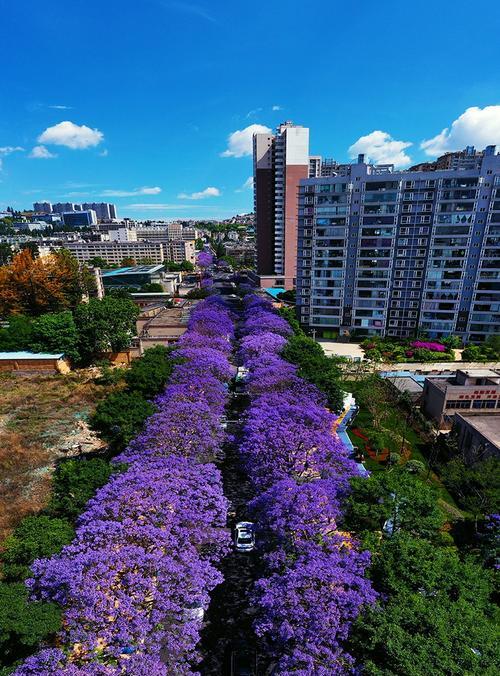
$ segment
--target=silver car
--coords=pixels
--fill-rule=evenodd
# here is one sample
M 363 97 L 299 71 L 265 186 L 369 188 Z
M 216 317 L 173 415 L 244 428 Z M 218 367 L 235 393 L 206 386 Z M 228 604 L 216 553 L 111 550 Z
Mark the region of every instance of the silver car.
M 235 527 L 235 547 L 237 551 L 247 552 L 252 551 L 255 547 L 255 538 L 254 525 L 253 523 L 244 521 L 245 522 L 238 522 Z

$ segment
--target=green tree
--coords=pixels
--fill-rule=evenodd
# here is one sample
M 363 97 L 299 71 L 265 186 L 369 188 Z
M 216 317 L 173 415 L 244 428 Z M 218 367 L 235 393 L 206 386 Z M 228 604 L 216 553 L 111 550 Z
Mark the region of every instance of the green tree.
M 289 290 L 282 292 L 278 293 L 277 298 L 282 301 L 291 303 L 295 304 L 296 302 L 296 291 L 294 290 Z
M 54 474 L 52 488 L 52 494 L 48 509 L 49 513 L 74 521 L 83 510 L 86 504 L 94 495 L 97 489 L 106 484 L 113 472 L 113 468 L 108 461 L 102 458 L 78 458 L 65 460 L 58 465 Z
M 293 330 L 295 335 L 305 335 L 303 331 L 297 318 L 296 313 L 294 309 L 290 307 L 283 307 L 278 310 L 281 317 L 283 317 L 289 323 Z
M 200 251 L 203 250 L 204 246 L 204 240 L 201 238 L 197 238 L 195 241 L 195 246 L 196 250 Z
M 12 248 L 9 244 L 5 243 L 0 243 L 0 266 L 6 264 L 10 262 L 13 256 Z
M 471 344 L 467 345 L 463 351 L 462 356 L 463 361 L 500 361 L 500 335 L 492 335 L 483 343 L 479 345 Z
M 32 334 L 30 342 L 30 349 L 34 352 L 41 352 L 64 353 L 71 361 L 75 362 L 79 361 L 78 342 L 78 333 L 71 311 L 66 311 L 58 313 L 50 313 L 42 315 L 32 321 Z
M 392 526 L 391 530 L 395 533 L 402 531 L 417 536 L 432 539 L 436 539 L 444 521 L 443 515 L 437 504 L 437 496 L 435 490 L 399 466 L 389 471 L 373 473 L 369 478 L 356 477 L 352 481 L 352 492 L 346 502 L 345 524 L 347 528 L 363 535 L 368 531 L 380 531 L 388 520 Z
M 325 355 L 320 345 L 305 334 L 291 336 L 282 353 L 285 359 L 299 366 L 298 374 L 317 387 L 326 395 L 330 408 L 337 412 L 342 411 L 344 395 L 339 384 L 341 373 L 339 366 L 339 360 Z
M 89 363 L 101 353 L 110 351 L 115 352 L 126 349 L 130 346 L 131 341 L 136 332 L 136 320 L 139 314 L 139 309 L 131 300 L 105 296 L 102 300 L 92 299 L 87 303 L 81 304 L 76 308 L 74 315 L 79 337 L 79 352 L 84 363 Z
M 191 299 L 203 299 L 210 295 L 209 291 L 206 289 L 197 288 L 191 290 L 186 294 L 186 298 Z
M 29 575 L 29 567 L 36 558 L 45 558 L 59 552 L 64 545 L 70 543 L 74 536 L 74 530 L 68 522 L 62 519 L 41 515 L 25 517 L 11 535 L 7 537 L 3 544 L 4 550 L 1 555 L 3 576 L 7 579 L 14 580 L 21 580 Z
M 190 272 L 194 271 L 195 267 L 194 266 L 190 261 L 185 260 L 180 263 L 180 271 L 189 272 Z
M 33 241 L 29 241 L 31 242 L 26 242 L 21 244 L 20 247 L 21 250 L 26 249 L 30 250 L 30 251 L 32 255 L 33 259 L 39 257 L 39 247 L 37 243 Z
M 61 610 L 56 604 L 52 603 L 28 601 L 28 591 L 23 583 L 8 583 L 0 582 L 0 666 L 10 666 L 17 660 L 29 655 L 42 640 L 48 640 L 56 634 L 61 625 Z
M 68 303 L 71 309 L 75 308 L 81 303 L 83 298 L 96 296 L 97 290 L 94 274 L 86 265 L 80 264 L 74 255 L 69 251 L 65 249 L 61 249 L 53 253 L 56 268 L 57 268 L 65 281 L 64 288 L 64 292 Z
M 463 457 L 456 457 L 441 467 L 441 477 L 445 485 L 463 507 L 474 515 L 476 526 L 480 515 L 488 514 L 498 510 L 500 502 L 500 461 L 493 456 L 469 465 Z
M 13 315 L 9 317 L 8 327 L 0 328 L 0 350 L 5 351 L 16 351 L 29 350 L 31 343 L 33 330 L 32 327 L 32 321 L 27 317 L 23 315 Z
M 409 674 L 416 676 L 459 674 L 498 674 L 498 653 L 496 649 L 496 634 L 493 621 L 494 609 L 491 603 L 492 586 L 489 574 L 471 560 L 461 561 L 455 550 L 437 547 L 432 543 L 401 533 L 392 538 L 383 541 L 374 555 L 370 573 L 376 589 L 382 594 L 376 606 L 366 611 L 351 630 L 350 647 L 363 665 L 363 673 L 376 675 Z
M 161 284 L 157 283 L 148 283 L 141 286 L 141 292 L 150 293 L 156 292 L 157 293 L 164 293 L 165 291 L 164 287 Z
M 140 430 L 146 418 L 153 414 L 155 410 L 154 405 L 146 400 L 137 392 L 117 392 L 111 394 L 104 400 L 98 404 L 90 421 L 93 428 L 116 449 L 123 448 Z
M 103 257 L 96 256 L 96 257 L 91 258 L 88 262 L 90 266 L 102 268 L 107 269 L 105 268 L 109 267 L 105 259 L 101 258 Z
M 130 368 L 126 373 L 125 378 L 129 391 L 134 391 L 139 393 L 146 398 L 151 398 L 162 391 L 171 375 L 174 362 L 169 357 L 173 349 L 161 345 L 146 349 L 141 358 L 133 361 Z

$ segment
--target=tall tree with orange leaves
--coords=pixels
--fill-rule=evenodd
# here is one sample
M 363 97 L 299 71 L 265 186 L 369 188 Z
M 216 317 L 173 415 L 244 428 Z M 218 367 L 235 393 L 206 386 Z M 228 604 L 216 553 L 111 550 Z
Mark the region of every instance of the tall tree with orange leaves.
M 91 281 L 86 273 L 80 270 L 77 261 L 67 252 L 58 252 L 42 257 L 34 259 L 29 249 L 24 249 L 14 257 L 10 264 L 0 267 L 0 316 L 7 316 L 13 314 L 39 315 L 48 312 L 54 312 L 68 308 L 74 308 L 91 290 Z

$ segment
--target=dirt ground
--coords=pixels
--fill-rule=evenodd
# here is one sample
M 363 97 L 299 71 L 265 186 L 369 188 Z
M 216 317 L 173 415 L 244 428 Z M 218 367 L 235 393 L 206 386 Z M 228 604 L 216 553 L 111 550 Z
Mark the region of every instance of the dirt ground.
M 98 450 L 104 445 L 88 427 L 86 420 L 97 404 L 107 393 L 109 388 L 93 383 L 94 374 L 86 370 L 69 374 L 20 375 L 0 374 L 0 496 L 0 542 L 24 516 L 37 512 L 46 505 L 49 497 L 52 472 L 58 459 Z

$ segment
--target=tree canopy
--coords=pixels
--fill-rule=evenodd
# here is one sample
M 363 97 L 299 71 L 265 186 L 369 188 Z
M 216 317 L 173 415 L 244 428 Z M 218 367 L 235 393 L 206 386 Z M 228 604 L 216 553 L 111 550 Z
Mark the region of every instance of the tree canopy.
M 34 257 L 30 249 L 24 248 L 7 264 L 0 267 L 0 315 L 20 314 L 35 315 L 76 307 L 83 297 L 92 293 L 95 287 L 92 276 L 85 268 L 81 269 L 77 261 L 69 252 L 62 250 L 43 257 Z
M 136 332 L 136 320 L 139 313 L 139 308 L 131 300 L 106 296 L 102 300 L 92 299 L 87 303 L 79 305 L 74 312 L 75 323 L 79 334 L 79 350 L 82 360 L 87 363 L 102 352 L 115 352 L 126 349 L 130 346 L 131 341 Z

